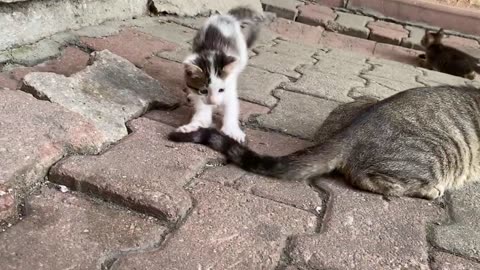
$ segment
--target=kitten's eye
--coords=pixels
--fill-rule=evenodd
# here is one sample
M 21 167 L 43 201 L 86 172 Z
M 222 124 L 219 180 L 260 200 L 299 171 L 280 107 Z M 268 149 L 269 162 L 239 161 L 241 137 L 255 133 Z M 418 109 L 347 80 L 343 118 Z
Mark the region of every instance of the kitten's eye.
M 224 92 L 224 91 L 223 87 L 222 89 L 219 89 L 219 92 Z
M 208 90 L 206 89 L 201 89 L 203 90 L 199 90 L 199 93 L 203 95 L 204 95 L 208 94 Z

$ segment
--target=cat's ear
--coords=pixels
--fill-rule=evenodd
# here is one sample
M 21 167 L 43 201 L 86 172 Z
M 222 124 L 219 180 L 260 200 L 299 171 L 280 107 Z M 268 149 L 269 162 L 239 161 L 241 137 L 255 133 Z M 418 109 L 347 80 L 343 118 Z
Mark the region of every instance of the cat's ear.
M 232 72 L 237 64 L 237 58 L 232 56 L 227 56 L 225 62 L 225 64 L 222 70 L 224 74 L 228 75 L 229 74 Z
M 186 76 L 190 77 L 191 78 L 199 78 L 203 76 L 203 70 L 198 66 L 192 63 L 188 62 L 184 62 L 184 69 Z

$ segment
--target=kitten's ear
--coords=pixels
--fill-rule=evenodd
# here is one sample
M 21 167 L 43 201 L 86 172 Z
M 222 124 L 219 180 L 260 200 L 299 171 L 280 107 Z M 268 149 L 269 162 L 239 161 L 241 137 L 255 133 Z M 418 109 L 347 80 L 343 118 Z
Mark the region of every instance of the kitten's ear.
M 225 74 L 230 74 L 233 70 L 235 67 L 237 63 L 237 58 L 232 56 L 227 56 L 226 59 L 225 64 L 222 70 Z
M 203 70 L 198 66 L 189 62 L 184 62 L 184 67 L 185 73 L 188 77 L 193 78 L 202 77 Z
M 440 28 L 437 33 L 437 38 L 440 39 L 444 37 L 445 35 L 444 29 L 442 28 Z

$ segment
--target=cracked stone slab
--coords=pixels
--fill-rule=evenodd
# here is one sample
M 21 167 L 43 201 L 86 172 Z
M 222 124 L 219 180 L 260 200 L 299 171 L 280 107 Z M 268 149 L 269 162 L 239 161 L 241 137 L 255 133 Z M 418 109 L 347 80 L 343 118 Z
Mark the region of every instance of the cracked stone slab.
M 269 71 L 269 72 L 281 74 L 289 77 L 298 78 L 301 76 L 298 72 L 294 71 L 296 67 L 301 65 L 313 63 L 313 58 L 310 62 L 293 56 L 283 55 L 277 54 L 273 52 L 262 52 L 257 55 L 252 57 L 249 62 L 250 65 L 256 67 Z
M 119 34 L 101 38 L 95 38 L 83 37 L 79 40 L 83 45 L 97 51 L 107 50 L 128 60 L 140 68 L 147 59 L 155 54 L 165 51 L 174 51 L 179 45 L 158 38 L 139 31 L 133 28 L 129 28 L 127 29 L 123 29 Z
M 424 69 L 420 69 L 424 72 L 424 75 L 418 77 L 418 81 L 428 86 L 436 86 L 445 84 L 456 85 L 465 85 L 468 80 L 467 80 L 463 78 L 435 71 Z
M 167 23 L 160 23 L 152 25 L 140 27 L 137 29 L 140 31 L 148 34 L 152 36 L 157 37 L 170 42 L 175 43 L 181 46 L 190 47 L 189 42 L 192 41 L 197 31 L 193 29 L 173 23 Z
M 328 116 L 332 110 L 336 108 L 340 103 L 333 101 L 314 97 L 282 90 L 277 90 L 273 93 L 280 100 L 276 107 L 268 114 L 259 116 L 255 120 L 258 125 L 265 128 L 280 131 L 288 134 L 306 139 L 311 139 L 323 122 Z
M 367 85 L 363 87 L 357 87 L 353 89 L 349 92 L 348 96 L 355 99 L 364 96 L 368 96 L 377 98 L 382 99 L 389 97 L 397 93 L 398 91 L 392 89 L 384 86 L 375 82 L 371 81 L 371 82 L 367 83 Z
M 40 41 L 31 45 L 27 45 L 13 49 L 10 52 L 12 59 L 15 63 L 28 66 L 32 66 L 39 63 L 52 58 L 60 54 L 60 44 L 50 39 L 44 39 Z
M 92 123 L 78 114 L 69 111 L 56 104 L 38 100 L 29 94 L 19 91 L 12 91 L 0 88 L 0 187 L 13 190 L 7 193 L 14 194 L 17 205 L 17 199 L 21 198 L 35 186 L 45 177 L 50 167 L 68 153 L 98 153 L 105 140 Z M 0 216 L 11 216 L 12 212 L 8 208 L 0 210 Z M 5 210 L 8 214 L 2 214 Z
M 337 11 L 337 17 L 335 21 L 329 26 L 333 31 L 337 31 L 352 36 L 367 39 L 371 29 L 366 28 L 367 23 L 371 22 L 375 19 L 365 16 L 357 15 L 349 13 L 341 12 Z
M 193 205 L 189 195 L 182 187 L 201 170 L 209 161 L 220 157 L 203 146 L 191 144 L 176 144 L 167 140 L 166 137 L 169 132 L 173 131 L 173 127 L 144 118 L 139 118 L 130 122 L 130 126 L 133 131 L 131 135 L 101 155 L 95 156 L 74 156 L 63 160 L 52 168 L 49 179 L 54 182 L 87 193 L 92 192 L 106 199 L 112 200 L 143 212 L 147 212 L 170 222 L 175 222 L 182 218 Z
M 307 62 L 311 62 L 313 60 L 312 57 L 313 54 L 318 51 L 318 48 L 304 44 L 300 44 L 288 41 L 278 40 L 275 45 L 271 47 L 261 48 L 257 50 L 260 53 L 265 52 L 269 52 L 280 55 L 285 55 L 290 56 L 301 59 Z
M 107 143 L 116 142 L 128 134 L 125 122 L 142 114 L 153 106 L 172 107 L 178 104 L 177 96 L 167 90 L 157 81 L 126 60 L 106 50 L 93 54 L 90 60 L 92 64 L 82 71 L 68 77 L 59 74 L 36 72 L 28 74 L 24 79 L 22 90 L 29 92 L 42 99 L 47 99 L 83 116 L 93 122 L 97 128 L 107 139 Z
M 239 97 L 245 100 L 263 105 L 270 107 L 274 106 L 277 102 L 277 99 L 272 96 L 272 91 L 278 87 L 281 83 L 289 81 L 288 78 L 282 75 L 273 73 L 257 68 L 249 66 L 243 72 L 240 76 L 239 80 L 238 91 Z
M 33 196 L 27 203 L 27 215 L 22 221 L 0 234 L 0 258 L 3 270 L 22 270 L 35 269 L 42 270 L 65 269 L 99 269 L 105 267 L 108 258 L 112 257 L 123 250 L 133 250 L 151 247 L 160 242 L 166 231 L 165 227 L 159 224 L 156 220 L 99 202 L 90 200 L 69 192 L 65 193 L 44 187 L 39 195 Z
M 405 198 L 395 198 L 389 202 L 385 200 L 381 196 L 356 190 L 344 184 L 341 179 L 324 179 L 317 180 L 317 185 L 328 192 L 330 196 L 329 204 L 322 230 L 319 234 L 296 237 L 292 242 L 289 254 L 290 264 L 301 269 L 418 269 L 429 269 L 428 253 L 429 249 L 427 238 L 426 225 L 442 217 L 443 210 L 430 202 L 424 200 Z
M 342 75 L 338 74 L 333 75 L 329 73 L 323 73 L 307 70 L 302 71 L 302 77 L 295 82 L 289 82 L 283 85 L 284 89 L 323 98 L 340 102 L 349 102 L 353 100 L 347 95 L 353 87 L 360 87 L 365 85 L 365 80 L 357 76 L 351 74 L 344 77 Z
M 434 252 L 432 256 L 433 260 L 431 267 L 432 270 L 461 270 L 480 269 L 480 263 L 476 262 L 444 252 Z
M 254 196 L 243 193 L 221 185 L 199 179 L 192 188 L 191 193 L 197 204 L 189 217 L 179 229 L 169 240 L 162 249 L 123 257 L 113 264 L 116 269 L 229 269 L 274 269 L 279 261 L 288 236 L 293 235 L 313 232 L 316 225 L 316 217 L 308 212 Z
M 474 184 L 472 185 L 468 185 L 459 190 L 452 193 L 447 202 L 450 206 L 450 210 L 452 221 L 448 224 L 434 227 L 433 239 L 434 243 L 439 247 L 450 252 L 472 258 L 476 260 L 480 260 L 480 233 L 478 229 L 478 224 L 480 224 L 480 186 Z

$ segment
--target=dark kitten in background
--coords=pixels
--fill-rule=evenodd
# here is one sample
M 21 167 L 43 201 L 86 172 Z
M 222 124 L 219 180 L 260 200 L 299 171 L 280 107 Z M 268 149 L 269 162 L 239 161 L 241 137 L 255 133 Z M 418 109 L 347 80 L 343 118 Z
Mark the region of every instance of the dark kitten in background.
M 423 67 L 456 76 L 467 78 L 473 80 L 476 73 L 480 73 L 480 60 L 464 52 L 452 47 L 444 45 L 442 42 L 444 35 L 443 28 L 438 31 L 436 32 L 425 31 L 425 34 L 421 41 L 422 46 L 424 47 L 426 53 L 419 56 Z

